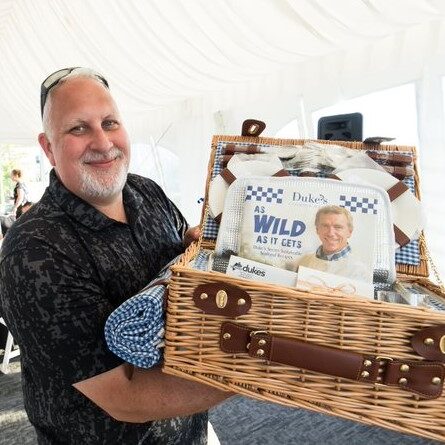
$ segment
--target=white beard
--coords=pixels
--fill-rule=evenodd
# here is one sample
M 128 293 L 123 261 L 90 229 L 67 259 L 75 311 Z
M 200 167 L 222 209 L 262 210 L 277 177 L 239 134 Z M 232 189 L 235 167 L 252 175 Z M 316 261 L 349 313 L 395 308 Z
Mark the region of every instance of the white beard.
M 128 159 L 127 162 L 122 162 L 118 171 L 111 175 L 107 171 L 101 172 L 99 171 L 93 175 L 87 166 L 81 170 L 81 191 L 84 197 L 95 199 L 106 199 L 115 195 L 121 192 L 126 182 L 128 170 Z M 107 155 L 96 155 L 92 153 L 87 153 L 84 157 L 83 162 L 101 159 L 110 159 L 116 157 L 123 158 L 122 151 L 115 147 L 114 146 Z

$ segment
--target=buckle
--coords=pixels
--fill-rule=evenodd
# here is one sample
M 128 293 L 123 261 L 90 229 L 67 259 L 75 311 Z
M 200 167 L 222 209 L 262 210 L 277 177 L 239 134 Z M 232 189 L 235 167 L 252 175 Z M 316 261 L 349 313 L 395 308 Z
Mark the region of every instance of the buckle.
M 267 335 L 268 335 L 268 332 L 266 331 L 261 330 L 257 330 L 255 331 L 251 331 L 250 333 L 250 337 L 254 337 L 252 336 L 260 334 Z
M 377 357 L 376 355 L 376 360 L 381 361 L 386 360 L 390 362 L 394 361 L 394 359 L 390 357 L 382 355 L 378 355 Z

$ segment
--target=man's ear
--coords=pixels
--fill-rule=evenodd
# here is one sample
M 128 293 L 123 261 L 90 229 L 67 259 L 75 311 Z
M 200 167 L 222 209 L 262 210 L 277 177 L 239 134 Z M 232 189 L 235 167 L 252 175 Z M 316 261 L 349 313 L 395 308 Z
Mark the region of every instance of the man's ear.
M 55 161 L 54 156 L 52 150 L 51 144 L 47 137 L 45 133 L 40 133 L 38 137 L 38 140 L 40 145 L 45 153 L 50 163 L 54 168 L 55 165 Z

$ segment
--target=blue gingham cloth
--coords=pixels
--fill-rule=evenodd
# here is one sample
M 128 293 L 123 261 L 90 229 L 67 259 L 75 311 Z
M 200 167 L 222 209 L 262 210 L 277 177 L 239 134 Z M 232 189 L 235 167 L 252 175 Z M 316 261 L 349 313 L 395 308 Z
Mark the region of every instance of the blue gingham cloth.
M 157 285 L 147 289 L 127 300 L 110 315 L 105 324 L 105 339 L 110 350 L 119 357 L 127 362 L 142 368 L 150 368 L 161 360 L 164 334 L 164 318 L 163 309 L 165 289 L 165 285 Z
M 190 266 L 194 269 L 204 271 L 208 271 L 209 265 L 209 260 L 212 253 L 212 251 L 208 250 L 201 250 L 192 262 L 191 261 Z
M 215 159 L 211 179 L 215 177 L 222 171 L 223 167 L 223 157 L 227 143 L 227 142 L 219 141 L 216 148 Z M 219 228 L 219 224 L 208 214 L 206 220 L 204 223 L 203 234 L 203 238 L 211 240 L 216 240 L 218 233 Z M 251 143 L 236 142 L 236 146 L 247 146 L 251 145 Z M 256 144 L 254 145 L 267 147 L 271 145 L 265 144 Z
M 178 260 L 178 256 L 165 266 L 154 280 L 140 292 L 123 303 L 111 313 L 106 322 L 104 330 L 107 346 L 113 353 L 127 362 L 142 368 L 149 368 L 155 365 L 162 359 L 164 342 L 164 328 L 165 324 L 164 311 L 164 300 L 166 289 L 166 282 L 171 275 L 170 266 Z
M 205 239 L 216 240 L 219 228 L 219 224 L 208 214 L 205 222 L 204 220 L 203 231 L 203 236 Z M 218 142 L 215 155 L 215 159 L 211 179 L 215 178 L 222 170 L 222 156 L 225 150 L 226 143 L 222 142 Z
M 420 257 L 419 244 L 418 240 L 413 240 L 407 244 L 396 250 L 395 257 L 395 262 L 398 264 L 403 264 L 414 265 L 416 266 L 420 264 Z M 414 177 L 406 177 L 403 181 L 412 193 L 415 194 L 415 188 Z

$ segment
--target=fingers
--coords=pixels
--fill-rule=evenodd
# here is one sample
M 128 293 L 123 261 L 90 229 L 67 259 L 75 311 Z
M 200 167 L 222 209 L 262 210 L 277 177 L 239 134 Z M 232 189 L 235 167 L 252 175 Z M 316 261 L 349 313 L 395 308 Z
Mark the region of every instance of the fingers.
M 195 226 L 188 229 L 185 234 L 184 240 L 184 244 L 187 248 L 193 241 L 198 241 L 201 233 L 199 226 Z

